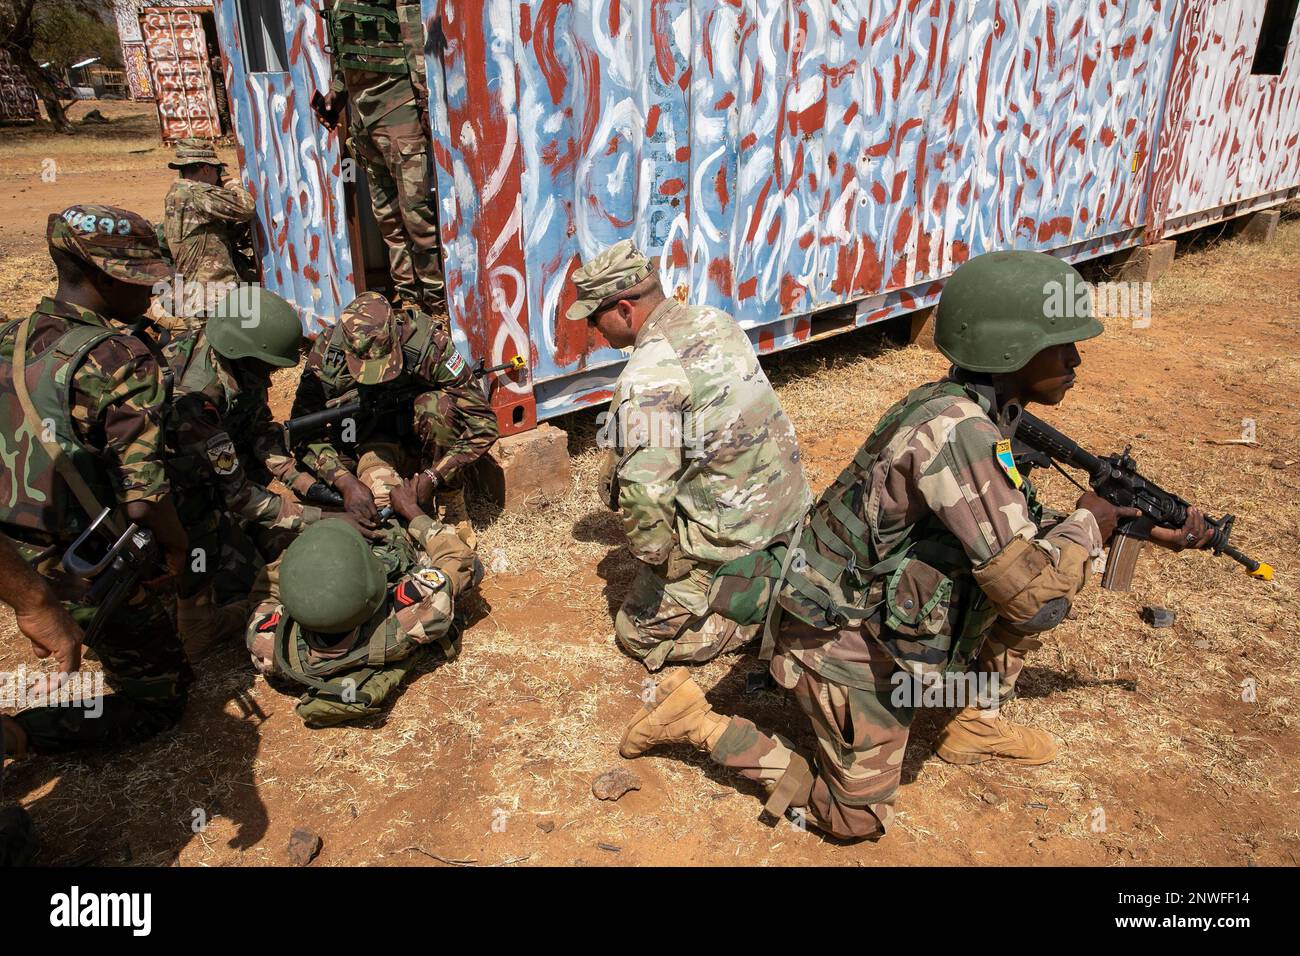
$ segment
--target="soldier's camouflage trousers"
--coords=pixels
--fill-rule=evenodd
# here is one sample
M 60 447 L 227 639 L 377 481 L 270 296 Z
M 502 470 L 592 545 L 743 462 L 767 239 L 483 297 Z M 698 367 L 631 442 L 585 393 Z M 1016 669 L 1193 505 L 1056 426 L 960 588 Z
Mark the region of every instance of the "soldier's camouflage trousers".
M 174 725 L 183 713 L 193 676 L 174 625 L 161 597 L 143 590 L 110 616 L 90 653 L 102 662 L 106 686 L 114 692 L 102 698 L 102 710 L 81 706 L 43 706 L 30 708 L 13 716 L 26 734 L 30 751 L 52 755 L 87 748 L 115 748 L 142 741 Z M 69 604 L 72 615 L 83 628 L 89 625 L 95 609 Z
M 213 600 L 218 605 L 244 598 L 249 592 L 264 561 L 255 542 L 246 531 L 243 522 L 230 516 L 222 504 L 201 495 L 192 500 L 182 493 L 178 502 L 178 509 L 189 538 L 189 562 L 178 590 L 182 596 L 191 596 L 210 586 Z
M 757 637 L 759 626 L 743 626 L 709 611 L 706 597 L 716 566 L 699 564 L 686 578 L 670 583 L 647 565 L 642 564 L 615 619 L 615 637 L 620 646 L 630 655 L 640 660 L 652 673 L 671 663 L 703 663 L 726 651 L 740 647 Z
M 390 272 L 398 295 L 410 298 L 437 313 L 445 310 L 445 286 L 442 273 L 435 194 L 432 186 L 428 142 L 414 103 L 409 103 L 390 112 L 375 126 L 354 125 L 351 129 L 350 147 L 353 155 L 366 172 L 373 210 L 389 254 Z
M 1042 646 L 1042 640 L 1013 634 L 1003 627 L 999 618 L 992 627 L 979 652 L 975 670 L 997 675 L 996 698 L 978 699 L 978 705 L 983 708 L 999 707 L 1014 698 L 1016 682 L 1022 671 L 1027 653 Z
M 401 483 L 404 477 L 439 460 L 458 435 L 451 416 L 456 401 L 443 390 L 434 390 L 418 396 L 413 407 L 413 427 L 415 442 L 400 443 L 395 441 L 369 440 L 357 446 L 356 475 L 371 492 L 378 509 L 389 505 L 389 491 Z M 445 477 L 439 491 L 449 491 L 462 488 L 464 476 L 457 470 Z
M 891 824 L 913 709 L 893 705 L 888 675 L 895 669 L 892 659 L 881 649 L 881 659 L 870 662 L 878 680 L 874 691 L 838 684 L 800 666 L 793 658 L 777 655 L 771 667 L 780 684 L 789 688 L 816 736 L 815 776 L 806 806 L 799 809 L 808 823 L 839 839 L 879 838 Z M 769 792 L 781 781 L 795 754 L 792 743 L 783 736 L 765 734 L 746 718 L 734 717 L 710 755 L 712 760 L 764 785 Z

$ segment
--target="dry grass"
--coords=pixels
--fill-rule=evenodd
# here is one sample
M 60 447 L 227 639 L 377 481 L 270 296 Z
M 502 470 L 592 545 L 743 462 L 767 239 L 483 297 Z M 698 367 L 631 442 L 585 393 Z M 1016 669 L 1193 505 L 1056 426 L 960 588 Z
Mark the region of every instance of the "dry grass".
M 895 833 L 880 847 L 835 848 L 814 835 L 756 826 L 755 790 L 680 748 L 635 763 L 644 790 L 610 805 L 589 796 L 591 778 L 618 763 L 614 750 L 645 673 L 611 647 L 611 615 L 634 569 L 618 523 L 595 495 L 594 415 L 567 418 L 575 472 L 570 492 L 538 514 L 494 516 L 473 501 L 485 561 L 506 561 L 469 607 L 473 623 L 455 662 L 419 668 L 385 718 L 370 725 L 308 733 L 292 713 L 293 700 L 251 676 L 235 648 L 203 661 L 191 711 L 181 729 L 119 757 L 66 758 L 21 771 L 22 798 L 59 845 L 50 860 L 185 864 L 278 863 L 289 828 L 306 822 L 327 837 L 325 863 L 423 863 L 429 854 L 478 863 L 741 862 L 986 862 L 1195 863 L 1294 862 L 1299 849 L 1294 705 L 1300 698 L 1296 545 L 1300 538 L 1297 468 L 1269 464 L 1299 458 L 1300 416 L 1290 392 L 1297 375 L 1295 313 L 1287 309 L 1300 250 L 1300 222 L 1287 222 L 1273 247 L 1224 246 L 1188 254 L 1159 285 L 1151 330 L 1111 319 L 1106 337 L 1088 345 L 1082 384 L 1052 419 L 1095 451 L 1110 452 L 1133 440 L 1143 472 L 1217 513 L 1237 512 L 1241 545 L 1278 566 L 1273 584 L 1251 581 L 1231 563 L 1204 555 L 1145 555 L 1132 594 L 1086 591 L 1069 621 L 1032 657 L 1008 716 L 1057 733 L 1068 744 L 1058 760 L 1046 768 L 951 767 L 928 758 L 938 718 L 917 717 Z M 830 482 L 883 410 L 912 385 L 943 373 L 945 360 L 920 348 L 881 349 L 873 333 L 857 333 L 764 361 L 799 436 L 812 486 Z M 801 723 L 780 694 L 743 690 L 758 662 L 730 656 L 696 670 L 718 708 L 799 737 Z M 1259 324 L 1220 333 L 1228 292 L 1248 288 Z M 1144 602 L 1174 608 L 1179 619 L 1168 632 L 1144 628 L 1136 614 Z M 1077 492 L 1051 473 L 1040 481 L 1049 503 L 1068 506 Z M 1237 436 L 1243 416 L 1257 419 L 1259 446 L 1210 444 Z M 212 822 L 201 835 L 187 830 L 192 808 L 204 807 Z M 4 667 L 28 657 L 15 640 L 0 651 Z M 1245 678 L 1257 682 L 1256 702 L 1241 700 Z M 1097 807 L 1106 814 L 1106 831 L 1094 830 Z M 534 826 L 543 820 L 556 826 L 548 837 Z

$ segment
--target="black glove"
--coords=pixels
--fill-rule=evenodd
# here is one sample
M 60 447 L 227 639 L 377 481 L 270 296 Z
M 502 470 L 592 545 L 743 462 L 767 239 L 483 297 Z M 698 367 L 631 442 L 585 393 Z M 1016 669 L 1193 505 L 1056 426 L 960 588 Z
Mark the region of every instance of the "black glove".
M 320 481 L 316 481 L 304 492 L 299 496 L 302 501 L 319 506 L 342 507 L 344 502 L 343 496 L 332 488 Z

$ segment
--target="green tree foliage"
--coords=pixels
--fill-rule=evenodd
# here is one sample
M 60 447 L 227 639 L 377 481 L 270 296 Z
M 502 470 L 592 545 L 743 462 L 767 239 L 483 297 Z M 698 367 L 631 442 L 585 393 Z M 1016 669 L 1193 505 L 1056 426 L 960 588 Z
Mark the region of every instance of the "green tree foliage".
M 38 62 L 50 62 L 52 68 L 61 71 L 79 61 L 98 56 L 102 65 L 121 69 L 120 47 L 116 26 L 105 22 L 84 4 L 69 0 L 42 0 L 33 11 L 35 39 L 33 54 Z

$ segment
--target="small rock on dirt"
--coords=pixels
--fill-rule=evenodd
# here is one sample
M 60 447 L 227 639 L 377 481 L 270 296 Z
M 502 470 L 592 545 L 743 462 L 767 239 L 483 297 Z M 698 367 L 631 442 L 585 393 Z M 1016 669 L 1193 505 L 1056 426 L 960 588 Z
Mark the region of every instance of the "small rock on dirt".
M 1161 607 L 1146 605 L 1141 610 L 1141 617 L 1143 621 L 1153 628 L 1172 628 L 1176 615 L 1174 611 Z
M 537 824 L 538 829 L 545 833 L 551 833 L 555 829 L 555 825 L 554 821 L 548 819 L 539 821 Z
M 506 573 L 509 569 L 509 561 L 503 548 L 494 548 L 491 553 L 489 564 L 489 571 L 493 574 L 501 574 Z
M 292 831 L 288 849 L 289 860 L 296 866 L 307 866 L 319 853 L 323 844 L 322 837 L 304 828 L 296 828 Z
M 981 798 L 983 802 L 991 806 L 1000 806 L 1005 802 L 1001 796 L 991 791 L 986 791 L 982 794 Z
M 1280 470 L 1285 469 L 1295 463 L 1282 458 L 1273 458 L 1270 462 L 1270 467 Z
M 598 799 L 616 801 L 630 791 L 641 789 L 641 780 L 639 776 L 631 771 L 623 768 L 619 768 L 602 774 L 593 781 L 592 792 Z
M 84 124 L 106 124 L 110 122 L 108 118 L 103 115 L 98 109 L 92 109 L 80 120 Z

